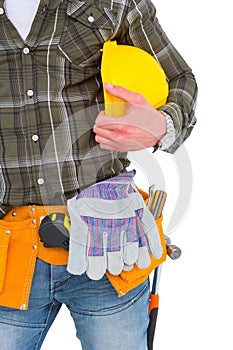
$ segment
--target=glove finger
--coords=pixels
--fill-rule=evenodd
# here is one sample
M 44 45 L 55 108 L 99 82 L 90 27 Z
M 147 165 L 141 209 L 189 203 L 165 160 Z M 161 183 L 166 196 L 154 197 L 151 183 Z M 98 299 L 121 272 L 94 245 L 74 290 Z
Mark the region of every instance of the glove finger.
M 134 265 L 133 264 L 131 265 L 124 264 L 123 271 L 127 271 L 125 272 L 130 271 L 133 269 Z
M 123 247 L 124 253 L 124 263 L 128 265 L 132 265 L 133 264 L 137 261 L 138 257 L 138 242 L 134 242 L 132 243 L 126 242 Z
M 87 260 L 86 256 L 87 252 L 87 246 L 85 245 L 81 245 L 74 241 L 70 240 L 69 254 L 67 267 L 67 271 L 75 275 L 79 275 L 83 274 L 86 270 L 87 264 Z
M 81 219 L 80 215 L 75 198 L 74 196 L 72 199 L 68 200 L 67 204 L 67 208 L 69 212 L 70 220 L 71 223 L 70 238 L 78 242 L 82 245 L 87 245 L 88 237 L 89 233 L 88 232 L 87 224 Z
M 143 214 L 141 220 L 143 231 L 145 232 L 145 236 L 147 241 L 148 248 L 152 255 L 157 259 L 161 258 L 163 251 L 163 250 L 159 233 L 155 220 L 150 212 L 146 206 L 145 205 L 143 212 Z
M 160 259 L 163 253 L 163 249 L 162 247 L 160 238 L 158 230 L 156 224 L 152 227 L 151 228 L 147 233 L 146 235 L 149 247 L 152 254 L 156 259 Z
M 107 234 L 106 232 L 102 232 L 102 234 L 97 240 L 93 246 L 93 236 L 89 238 L 88 247 L 89 245 L 88 254 L 88 261 L 87 274 L 90 279 L 94 280 L 98 280 L 102 278 L 106 272 L 107 266 Z
M 83 274 L 86 270 L 87 264 L 87 258 L 88 238 L 89 234 L 87 225 L 83 222 L 79 216 L 73 213 L 73 209 L 69 211 L 71 223 L 70 237 L 69 254 L 68 260 L 67 269 L 70 273 L 79 275 Z
M 108 252 L 107 255 L 107 268 L 110 273 L 114 275 L 119 275 L 121 272 L 124 266 L 123 257 L 122 251 L 117 251 L 115 252 Z
M 104 275 L 106 271 L 106 256 L 102 255 L 104 256 L 89 256 L 88 259 L 88 264 L 87 268 L 86 273 L 89 278 L 93 280 L 100 280 Z
M 146 246 L 142 247 L 140 247 L 138 253 L 138 259 L 136 263 L 137 266 L 141 269 L 148 268 L 151 263 L 150 255 L 149 254 L 148 250 Z
M 121 223 L 121 219 L 120 221 L 115 221 L 114 223 L 115 227 L 114 234 L 107 237 L 110 238 L 111 243 L 109 245 L 108 243 L 108 239 L 105 244 L 108 248 L 107 259 L 107 268 L 110 273 L 114 275 L 118 275 L 120 274 L 122 270 L 124 265 L 123 256 L 123 252 L 124 246 L 123 248 L 125 237 L 125 231 L 121 229 L 121 224 L 118 228 L 117 225 Z

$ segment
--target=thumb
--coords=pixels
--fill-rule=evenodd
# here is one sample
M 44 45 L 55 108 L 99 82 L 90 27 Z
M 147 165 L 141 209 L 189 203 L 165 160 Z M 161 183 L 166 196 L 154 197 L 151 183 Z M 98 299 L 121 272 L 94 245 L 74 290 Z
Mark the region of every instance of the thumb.
M 152 107 L 142 95 L 138 93 L 127 89 L 121 86 L 114 85 L 109 83 L 105 83 L 104 86 L 105 91 L 110 94 L 123 100 L 131 104 L 135 104 L 150 107 L 148 106 Z

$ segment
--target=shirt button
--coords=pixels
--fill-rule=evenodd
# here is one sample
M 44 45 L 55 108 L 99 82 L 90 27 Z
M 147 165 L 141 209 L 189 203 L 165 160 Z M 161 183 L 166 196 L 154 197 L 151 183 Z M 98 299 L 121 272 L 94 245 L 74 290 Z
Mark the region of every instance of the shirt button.
M 34 93 L 33 90 L 29 89 L 27 92 L 27 95 L 30 97 L 32 97 Z
M 39 178 L 37 181 L 39 185 L 45 184 L 44 183 L 44 179 L 43 178 Z
M 4 13 L 4 9 L 2 8 L 0 8 L 0 15 L 3 15 Z
M 23 50 L 24 55 L 25 54 L 29 54 L 30 51 L 28 47 L 25 47 Z
M 39 140 L 39 136 L 35 134 L 35 135 L 32 136 L 32 140 L 35 142 Z
M 94 18 L 91 14 L 88 18 L 88 20 L 90 23 L 94 22 Z

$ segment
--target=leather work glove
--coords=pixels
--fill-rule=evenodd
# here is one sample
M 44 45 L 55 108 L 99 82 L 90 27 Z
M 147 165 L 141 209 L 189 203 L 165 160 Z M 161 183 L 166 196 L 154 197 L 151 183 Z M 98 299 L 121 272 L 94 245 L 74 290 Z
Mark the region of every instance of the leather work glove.
M 67 269 L 70 273 L 80 275 L 86 272 L 89 278 L 95 280 L 101 279 L 107 270 L 114 275 L 119 275 L 123 269 L 130 270 L 135 262 L 139 268 L 145 268 L 149 266 L 151 262 L 149 252 L 158 260 L 161 256 L 163 251 L 158 230 L 154 218 L 146 206 L 141 195 L 137 190 L 133 181 L 135 171 L 131 171 L 93 185 L 85 189 L 78 195 L 67 201 L 67 206 L 69 213 L 71 222 L 70 243 L 69 256 Z

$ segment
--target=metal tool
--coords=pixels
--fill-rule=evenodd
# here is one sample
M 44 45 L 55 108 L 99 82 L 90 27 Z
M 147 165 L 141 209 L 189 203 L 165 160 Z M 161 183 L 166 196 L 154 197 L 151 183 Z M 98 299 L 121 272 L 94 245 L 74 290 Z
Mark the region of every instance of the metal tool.
M 148 350 L 153 350 L 153 342 L 158 313 L 159 303 L 158 289 L 160 277 L 162 267 L 161 263 L 154 271 L 153 283 L 150 295 L 149 318 L 150 318 L 148 327 L 147 332 L 147 340 Z M 161 216 L 162 212 L 166 200 L 167 194 L 163 191 L 157 190 L 154 184 L 149 189 L 149 197 L 147 205 L 155 220 Z M 181 249 L 175 245 L 171 244 L 171 238 L 165 235 L 165 238 L 167 250 L 167 254 L 173 261 L 179 258 L 181 254 Z
M 167 195 L 166 192 L 159 190 L 156 189 L 155 185 L 151 185 L 149 189 L 149 194 L 148 207 L 153 216 L 154 216 L 155 220 L 161 216 L 162 212 L 166 199 Z M 175 260 L 179 258 L 182 252 L 180 248 L 172 243 L 170 237 L 169 237 L 165 235 L 165 239 L 167 248 L 167 255 L 173 260 Z

